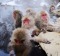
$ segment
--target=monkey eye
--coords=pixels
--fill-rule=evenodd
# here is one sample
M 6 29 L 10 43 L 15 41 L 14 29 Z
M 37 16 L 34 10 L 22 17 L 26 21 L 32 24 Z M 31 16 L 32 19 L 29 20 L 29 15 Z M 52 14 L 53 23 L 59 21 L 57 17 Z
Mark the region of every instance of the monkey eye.
M 43 14 L 40 16 L 47 16 L 47 14 Z
M 25 40 L 24 39 L 22 40 L 15 39 L 13 40 L 17 43 L 23 43 Z

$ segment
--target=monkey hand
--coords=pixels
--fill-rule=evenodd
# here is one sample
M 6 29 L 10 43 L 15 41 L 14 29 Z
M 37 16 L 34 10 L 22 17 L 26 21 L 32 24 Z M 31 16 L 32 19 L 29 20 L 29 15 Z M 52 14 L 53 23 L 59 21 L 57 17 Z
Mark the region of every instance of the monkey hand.
M 44 43 L 47 44 L 51 44 L 51 42 L 47 40 L 46 39 Z

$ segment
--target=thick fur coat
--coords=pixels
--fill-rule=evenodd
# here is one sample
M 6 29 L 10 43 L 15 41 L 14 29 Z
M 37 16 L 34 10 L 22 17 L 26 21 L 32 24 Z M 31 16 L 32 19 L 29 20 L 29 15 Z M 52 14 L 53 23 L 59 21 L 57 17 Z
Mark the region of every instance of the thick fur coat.
M 29 55 L 31 51 L 33 43 L 32 45 L 31 40 L 37 42 L 37 43 L 41 42 L 46 43 L 48 42 L 48 40 L 43 38 L 44 37 L 39 36 L 41 37 L 35 36 L 33 37 L 32 39 L 32 35 L 31 37 L 33 31 L 37 29 L 37 27 L 35 25 L 35 21 L 33 17 L 31 16 L 27 16 L 29 15 L 25 16 L 22 18 L 22 28 L 18 28 L 13 31 L 12 35 L 10 40 L 12 41 L 10 43 L 13 48 L 14 52 L 15 52 L 16 56 L 29 56 Z M 35 52 L 37 51 L 32 50 Z M 38 31 L 40 30 L 36 30 Z M 38 32 L 38 33 L 39 33 L 40 32 Z M 34 34 L 35 35 L 35 32 Z M 35 48 L 35 50 L 36 50 L 36 49 Z M 40 54 L 39 53 L 39 55 L 40 55 Z
M 27 39 L 28 36 L 25 29 L 21 28 L 18 28 L 14 30 L 12 36 L 10 40 L 12 41 L 9 43 L 9 46 L 13 46 L 12 47 L 14 50 L 16 56 L 27 56 L 29 52 L 28 48 L 29 50 L 30 48 L 30 42 L 28 42 L 28 37 Z
M 12 46 L 16 56 L 28 56 L 28 54 L 29 54 L 32 47 L 31 41 L 29 40 L 37 41 L 35 42 L 40 42 L 47 43 L 47 40 L 41 37 L 42 36 L 38 37 L 37 36 L 33 38 L 29 35 L 29 34 L 26 29 L 22 28 L 18 28 L 14 30 L 12 36 L 10 40 L 11 40 L 10 45 L 8 46 Z
M 36 19 L 35 24 L 40 30 L 44 28 L 47 32 L 47 30 L 53 31 L 53 26 L 49 23 L 50 17 L 48 13 L 49 12 L 47 12 L 43 10 L 44 11 L 42 11 L 37 15 Z
M 21 12 L 22 11 L 16 10 L 13 12 L 14 22 L 15 24 L 15 28 L 23 26 L 22 25 L 22 16 L 23 16 Z

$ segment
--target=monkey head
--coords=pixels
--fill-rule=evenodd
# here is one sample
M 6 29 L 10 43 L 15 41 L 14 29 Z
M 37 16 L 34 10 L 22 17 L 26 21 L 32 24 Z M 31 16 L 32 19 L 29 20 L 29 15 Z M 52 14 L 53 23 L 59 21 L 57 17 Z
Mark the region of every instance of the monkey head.
M 30 28 L 34 26 L 35 25 L 35 21 L 33 17 L 29 16 L 24 16 L 22 19 L 22 27 L 26 28 Z

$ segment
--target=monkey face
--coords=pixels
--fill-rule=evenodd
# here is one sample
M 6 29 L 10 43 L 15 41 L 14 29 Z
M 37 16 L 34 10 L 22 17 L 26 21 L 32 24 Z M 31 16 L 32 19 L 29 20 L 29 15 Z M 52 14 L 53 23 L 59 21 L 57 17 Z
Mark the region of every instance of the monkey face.
M 43 10 L 41 13 L 41 18 L 43 21 L 47 21 L 47 15 Z
M 25 28 L 30 28 L 30 19 L 29 18 L 25 18 L 23 21 L 23 24 Z
M 14 40 L 14 45 L 19 45 L 23 44 L 26 38 L 26 34 L 25 29 L 21 28 L 18 28 L 14 30 L 12 34 L 11 41 L 13 42 Z
M 33 17 L 29 16 L 24 16 L 26 17 L 23 17 L 22 21 L 22 25 L 24 28 L 28 28 L 28 29 L 34 26 L 35 25 L 35 21 L 34 21 Z

